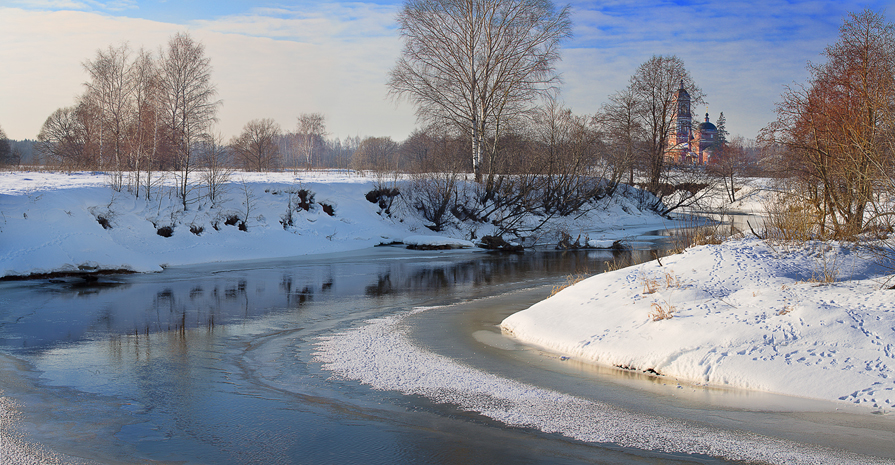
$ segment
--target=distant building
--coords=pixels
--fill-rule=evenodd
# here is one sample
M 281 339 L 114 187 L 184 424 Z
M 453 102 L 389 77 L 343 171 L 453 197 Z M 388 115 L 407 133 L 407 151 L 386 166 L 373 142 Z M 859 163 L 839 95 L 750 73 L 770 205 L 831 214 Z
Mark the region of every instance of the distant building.
M 703 165 L 708 163 L 717 141 L 717 135 L 718 131 L 716 126 L 709 121 L 709 114 L 705 113 L 705 121 L 699 125 L 700 131 L 698 145 L 697 163 Z
M 671 120 L 675 122 L 675 132 L 670 135 L 665 156 L 666 163 L 677 164 L 696 164 L 703 165 L 709 163 L 714 146 L 717 140 L 717 127 L 710 122 L 708 113 L 706 113 L 705 122 L 698 124 L 698 130 L 694 135 L 690 105 L 691 101 L 690 96 L 684 87 L 682 79 L 680 88 L 674 94 L 674 112 Z

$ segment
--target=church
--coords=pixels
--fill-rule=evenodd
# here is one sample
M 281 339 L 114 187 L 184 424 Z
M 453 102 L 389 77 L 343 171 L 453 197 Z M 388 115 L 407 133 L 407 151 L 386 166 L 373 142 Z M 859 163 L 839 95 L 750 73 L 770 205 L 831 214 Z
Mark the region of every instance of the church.
M 717 138 L 717 127 L 710 122 L 708 113 L 706 113 L 704 122 L 699 124 L 695 131 L 692 124 L 689 93 L 685 89 L 682 79 L 680 88 L 675 92 L 673 105 L 674 111 L 671 119 L 675 123 L 674 133 L 670 135 L 665 156 L 666 163 L 675 164 L 689 164 L 704 165 L 709 163 Z

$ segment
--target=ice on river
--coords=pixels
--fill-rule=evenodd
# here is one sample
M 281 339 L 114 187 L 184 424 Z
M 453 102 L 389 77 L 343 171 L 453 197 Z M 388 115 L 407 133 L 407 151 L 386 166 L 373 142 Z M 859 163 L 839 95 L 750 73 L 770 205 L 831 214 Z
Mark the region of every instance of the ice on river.
M 805 445 L 746 432 L 709 428 L 683 421 L 627 411 L 611 405 L 577 397 L 507 379 L 475 369 L 446 357 L 426 351 L 414 344 L 405 333 L 404 319 L 414 312 L 366 321 L 365 325 L 323 338 L 317 345 L 316 359 L 327 369 L 341 377 L 357 380 L 375 389 L 397 391 L 410 395 L 422 395 L 437 402 L 450 403 L 466 411 L 476 412 L 511 426 L 533 428 L 549 433 L 555 433 L 586 442 L 615 444 L 620 446 L 673 453 L 705 454 L 729 459 L 791 464 L 848 463 L 863 464 L 888 462 L 840 451 Z

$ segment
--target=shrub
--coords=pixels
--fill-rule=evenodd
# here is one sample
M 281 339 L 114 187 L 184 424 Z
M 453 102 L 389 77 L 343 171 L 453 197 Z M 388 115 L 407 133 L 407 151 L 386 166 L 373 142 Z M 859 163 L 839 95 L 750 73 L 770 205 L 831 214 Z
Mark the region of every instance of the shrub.
M 204 227 L 200 225 L 191 224 L 190 228 L 190 232 L 198 236 L 199 234 L 200 236 L 203 231 L 204 233 Z
M 324 203 L 320 203 L 321 207 L 324 212 L 330 216 L 335 216 L 334 209 L 332 205 Z
M 98 223 L 105 229 L 107 230 L 112 229 L 112 227 L 109 221 L 106 217 L 102 216 L 97 216 L 96 218 Z
M 173 233 L 174 230 L 172 226 L 164 226 L 157 228 L 157 233 L 159 236 L 166 237 L 170 237 L 174 234 Z
M 823 222 L 823 216 L 814 205 L 791 196 L 785 196 L 768 202 L 765 206 L 767 217 L 764 222 L 762 234 L 764 239 L 791 242 L 804 242 L 818 236 Z
M 551 293 L 548 298 L 553 296 L 565 289 L 574 285 L 582 281 L 588 277 L 585 273 L 581 273 L 576 275 L 568 275 L 565 283 L 553 286 Z
M 380 214 L 384 213 L 387 215 L 391 215 L 391 208 L 395 199 L 400 193 L 397 188 L 379 187 L 372 190 L 365 194 L 365 198 L 370 202 L 378 205 L 380 209 Z

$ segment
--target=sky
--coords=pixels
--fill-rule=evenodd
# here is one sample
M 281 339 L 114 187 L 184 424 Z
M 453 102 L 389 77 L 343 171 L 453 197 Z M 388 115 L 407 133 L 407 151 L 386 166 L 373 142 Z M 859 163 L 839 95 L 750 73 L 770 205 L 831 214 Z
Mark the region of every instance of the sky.
M 127 43 L 132 50 L 160 50 L 175 33 L 185 31 L 203 44 L 213 67 L 212 78 L 222 102 L 214 132 L 228 140 L 253 119 L 272 118 L 286 131 L 294 130 L 300 113 L 324 113 L 330 137 L 388 136 L 401 141 L 418 126 L 412 106 L 387 97 L 387 74 L 396 62 L 402 47 L 395 20 L 402 1 L 96 0 L 0 0 L 0 126 L 10 139 L 35 139 L 47 117 L 56 109 L 73 105 L 88 78 L 82 64 L 95 56 L 98 50 Z M 691 110 L 702 119 L 707 112 L 714 123 L 723 111 L 730 134 L 752 138 L 775 117 L 774 106 L 787 85 L 805 82 L 807 62 L 823 62 L 822 50 L 837 40 L 838 30 L 848 12 L 858 12 L 866 8 L 885 12 L 895 1 L 826 1 L 758 0 L 741 1 L 633 0 L 571 1 L 573 37 L 564 43 L 558 69 L 563 79 L 561 100 L 576 114 L 594 114 L 611 94 L 624 88 L 637 67 L 654 55 L 678 55 L 706 96 L 707 104 Z

